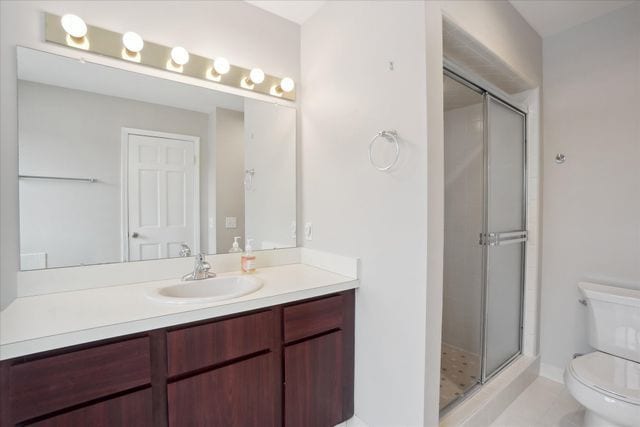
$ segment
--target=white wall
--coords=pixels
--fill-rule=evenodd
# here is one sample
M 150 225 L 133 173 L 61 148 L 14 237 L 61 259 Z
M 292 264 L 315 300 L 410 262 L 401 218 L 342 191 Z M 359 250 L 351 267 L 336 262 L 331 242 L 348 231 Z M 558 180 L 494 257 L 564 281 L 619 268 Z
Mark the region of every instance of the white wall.
M 550 375 L 559 375 L 574 353 L 590 351 L 587 341 L 586 308 L 578 303 L 580 296 L 576 286 L 579 280 L 590 280 L 640 288 L 640 2 L 632 5 L 544 40 L 544 165 L 542 277 L 542 315 L 541 348 L 543 365 Z M 564 165 L 554 163 L 555 153 L 564 153 L 568 159 Z
M 232 63 L 246 67 L 259 66 L 269 74 L 290 76 L 298 82 L 300 61 L 299 44 L 300 29 L 297 25 L 243 2 L 155 1 L 119 1 L 32 1 L 0 2 L 0 233 L 2 237 L 0 244 L 0 307 L 6 306 L 16 295 L 16 274 L 19 262 L 18 249 L 17 121 L 16 98 L 16 44 L 61 53 L 69 56 L 90 58 L 96 62 L 115 66 L 175 80 L 193 82 L 193 79 L 116 60 L 92 55 L 43 42 L 43 11 L 60 14 L 77 13 L 90 24 L 121 32 L 135 30 L 148 40 L 168 45 L 181 44 L 192 52 L 208 56 L 226 56 Z M 222 87 L 221 90 L 237 93 L 243 92 Z
M 126 127 L 200 137 L 201 148 L 208 145 L 207 134 L 208 118 L 206 114 L 170 107 L 25 81 L 19 81 L 19 101 L 20 173 L 26 175 L 92 177 L 100 181 L 93 184 L 60 181 L 20 180 L 20 223 L 21 253 L 45 252 L 47 256 L 47 267 L 56 267 L 121 261 L 121 129 Z M 209 166 L 203 157 L 201 164 L 201 172 L 205 177 Z M 208 194 L 202 187 L 201 202 L 206 207 Z M 202 228 L 201 246 L 206 247 L 206 228 Z M 206 210 L 201 215 L 208 216 Z
M 226 253 L 231 248 L 234 237 L 239 236 L 239 246 L 244 248 L 245 226 L 245 208 L 244 197 L 245 191 L 243 183 L 244 177 L 244 162 L 245 158 L 244 143 L 244 113 L 221 108 L 216 108 L 216 173 L 217 177 L 216 184 L 216 228 L 217 252 Z M 226 228 L 225 217 L 236 217 L 236 228 Z
M 443 341 L 447 343 L 475 354 L 480 354 L 482 291 L 482 248 L 478 243 L 478 236 L 483 227 L 483 178 L 484 174 L 483 125 L 483 111 L 482 96 L 466 89 L 478 97 L 479 103 L 464 107 L 445 111 L 444 116 L 445 156 L 445 220 L 443 312 Z
M 421 2 L 378 1 L 374 2 L 329 2 L 302 26 L 302 99 L 302 203 L 304 221 L 313 222 L 314 240 L 304 242 L 306 247 L 362 258 L 361 287 L 357 293 L 356 317 L 355 414 L 369 426 L 415 426 L 423 424 L 424 397 L 427 200 L 427 147 L 425 73 L 425 5 Z M 381 129 L 396 129 L 401 139 L 401 160 L 391 173 L 379 172 L 369 164 L 367 152 L 369 141 Z M 394 70 L 389 69 L 389 61 L 394 62 Z
M 303 219 L 314 223 L 314 238 L 306 246 L 362 257 L 361 287 L 357 297 L 356 339 L 356 414 L 366 423 L 372 425 L 438 425 L 438 398 L 444 230 L 444 163 L 442 89 L 442 11 L 532 82 L 541 82 L 541 39 L 507 2 L 378 2 L 330 2 L 302 26 L 302 175 Z M 378 173 L 368 163 L 366 149 L 370 139 L 379 129 L 398 129 L 403 141 L 403 157 L 397 169 L 389 174 Z M 394 71 L 389 70 L 389 61 L 394 61 Z M 500 35 L 498 39 L 491 37 L 492 31 Z
M 247 99 L 244 104 L 244 169 L 254 171 L 253 182 L 248 190 L 244 191 L 245 203 L 245 227 L 246 239 L 253 239 L 253 249 L 270 249 L 296 246 L 296 238 L 291 228 L 296 219 L 296 109 Z
M 442 12 L 481 44 L 485 46 L 506 63 L 516 73 L 522 78 L 530 82 L 532 86 L 539 86 L 542 82 L 542 41 L 540 37 L 511 4 L 506 1 L 486 0 L 466 0 L 464 1 L 440 1 Z

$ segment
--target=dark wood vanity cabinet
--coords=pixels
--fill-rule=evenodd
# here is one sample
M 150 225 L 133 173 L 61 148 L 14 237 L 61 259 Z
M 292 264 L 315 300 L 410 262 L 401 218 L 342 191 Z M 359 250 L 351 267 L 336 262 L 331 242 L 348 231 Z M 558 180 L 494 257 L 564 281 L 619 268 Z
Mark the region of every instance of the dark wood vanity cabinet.
M 106 341 L 7 360 L 0 363 L 0 425 L 75 426 L 284 426 L 330 427 L 353 416 L 354 290 L 341 293 L 206 321 L 173 327 Z

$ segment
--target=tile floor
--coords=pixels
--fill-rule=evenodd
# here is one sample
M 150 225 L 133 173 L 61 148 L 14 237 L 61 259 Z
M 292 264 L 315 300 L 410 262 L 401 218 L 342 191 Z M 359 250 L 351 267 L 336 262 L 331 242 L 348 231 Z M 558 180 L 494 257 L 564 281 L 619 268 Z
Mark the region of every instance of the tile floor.
M 441 362 L 440 401 L 440 408 L 442 408 L 460 396 L 466 390 L 477 383 L 480 370 L 478 355 L 465 351 L 453 346 L 443 343 L 442 347 Z
M 491 425 L 491 427 L 578 427 L 582 426 L 584 411 L 583 407 L 575 401 L 563 384 L 552 381 L 539 376 Z

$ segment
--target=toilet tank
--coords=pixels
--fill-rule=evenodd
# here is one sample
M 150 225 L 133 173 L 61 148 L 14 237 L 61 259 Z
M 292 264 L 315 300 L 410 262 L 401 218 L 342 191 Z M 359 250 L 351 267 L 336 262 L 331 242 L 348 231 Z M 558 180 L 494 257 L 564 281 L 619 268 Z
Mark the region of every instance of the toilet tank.
M 588 323 L 589 339 L 590 345 L 600 351 L 635 361 L 640 363 L 640 290 L 635 290 L 606 285 L 585 282 L 581 282 L 578 286 L 586 300 L 589 313 Z

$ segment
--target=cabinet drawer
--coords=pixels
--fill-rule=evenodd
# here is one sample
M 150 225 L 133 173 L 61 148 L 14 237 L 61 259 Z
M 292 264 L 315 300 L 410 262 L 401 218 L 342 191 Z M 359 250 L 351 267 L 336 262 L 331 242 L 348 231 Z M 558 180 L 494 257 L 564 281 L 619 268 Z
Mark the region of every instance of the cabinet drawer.
M 275 345 L 274 338 L 275 327 L 274 323 L 275 319 L 272 310 L 258 313 L 167 332 L 167 351 L 168 375 L 172 376 L 220 363 L 236 358 L 271 348 Z
M 18 422 L 115 393 L 150 383 L 150 361 L 149 338 L 144 337 L 95 347 L 14 365 L 9 368 L 12 412 L 14 421 Z
M 290 306 L 284 308 L 283 312 L 284 326 L 284 338 L 286 342 L 293 341 L 342 327 L 343 319 L 343 299 L 342 295 L 338 295 L 331 297 L 322 299 Z
M 107 427 L 111 426 L 126 427 L 153 427 L 152 415 L 151 388 L 110 399 L 65 413 L 28 425 L 35 427 L 75 427 L 96 426 Z

